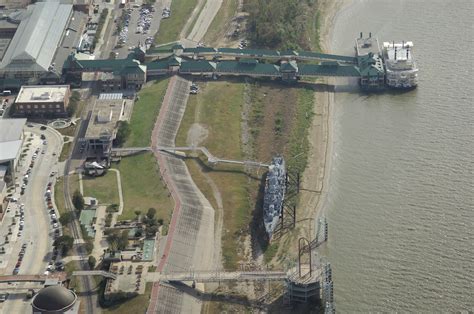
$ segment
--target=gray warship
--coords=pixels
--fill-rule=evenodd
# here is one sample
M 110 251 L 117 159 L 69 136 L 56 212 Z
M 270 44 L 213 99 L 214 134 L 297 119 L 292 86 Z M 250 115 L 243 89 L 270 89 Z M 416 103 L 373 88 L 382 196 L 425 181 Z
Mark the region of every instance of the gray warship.
M 286 189 L 286 171 L 284 158 L 280 156 L 277 156 L 272 158 L 272 159 L 266 179 L 264 195 L 263 214 L 264 212 L 264 225 L 269 239 L 271 239 L 274 231 L 278 223 L 281 216 Z

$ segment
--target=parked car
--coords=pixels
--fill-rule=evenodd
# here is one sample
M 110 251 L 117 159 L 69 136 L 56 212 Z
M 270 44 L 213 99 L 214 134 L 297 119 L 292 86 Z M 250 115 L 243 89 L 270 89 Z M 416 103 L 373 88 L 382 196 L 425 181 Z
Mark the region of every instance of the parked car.
M 9 293 L 1 293 L 0 296 L 0 302 L 4 302 L 8 299 Z

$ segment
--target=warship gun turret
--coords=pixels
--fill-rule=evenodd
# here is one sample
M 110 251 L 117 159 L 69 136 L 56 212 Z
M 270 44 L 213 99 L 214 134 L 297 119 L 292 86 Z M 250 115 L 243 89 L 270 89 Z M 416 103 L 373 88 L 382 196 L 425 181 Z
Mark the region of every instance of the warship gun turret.
M 278 157 L 273 157 L 267 174 L 265 186 L 263 210 L 265 228 L 269 238 L 271 238 L 281 216 L 286 189 L 286 171 L 284 157 L 276 156 Z

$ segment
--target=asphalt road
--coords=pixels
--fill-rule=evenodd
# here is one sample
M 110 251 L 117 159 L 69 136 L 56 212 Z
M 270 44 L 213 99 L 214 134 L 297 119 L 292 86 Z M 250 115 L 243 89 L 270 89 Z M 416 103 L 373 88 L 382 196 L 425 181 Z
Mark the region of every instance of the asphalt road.
M 48 212 L 45 200 L 46 185 L 54 179 L 50 175 L 52 171 L 58 172 L 57 161 L 62 145 L 62 139 L 54 130 L 41 130 L 37 127 L 26 127 L 24 147 L 31 142 L 28 154 L 19 165 L 16 177 L 21 186 L 24 174 L 28 168 L 34 152 L 39 148 L 39 152 L 32 169 L 24 195 L 19 194 L 20 188 L 14 193 L 14 197 L 19 197 L 18 203 L 9 205 L 10 210 L 4 219 L 1 232 L 8 232 L 8 228 L 13 229 L 9 245 L 6 249 L 9 254 L 4 257 L 9 257 L 5 262 L 4 274 L 11 274 L 15 266 L 22 245 L 26 242 L 27 248 L 18 274 L 43 274 L 52 255 L 53 230 L 50 216 Z M 29 309 L 29 302 L 23 302 L 23 297 L 13 296 L 3 304 L 2 309 L 4 313 L 26 313 Z M 21 203 L 25 204 L 24 223 L 24 229 L 19 236 L 19 217 L 15 217 L 16 225 L 9 226 Z M 39 135 L 44 133 L 47 143 L 45 146 Z M 33 134 L 33 140 L 29 142 L 29 134 Z
M 200 13 L 193 28 L 189 34 L 186 39 L 197 43 L 201 41 L 206 33 L 215 16 L 219 10 L 223 0 L 206 0 L 204 7 Z

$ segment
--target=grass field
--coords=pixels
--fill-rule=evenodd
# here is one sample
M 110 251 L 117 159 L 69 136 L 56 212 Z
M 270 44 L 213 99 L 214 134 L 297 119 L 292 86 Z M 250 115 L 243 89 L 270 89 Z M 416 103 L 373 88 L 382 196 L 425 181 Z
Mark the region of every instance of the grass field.
M 84 196 L 87 196 L 97 198 L 100 204 L 119 204 L 119 196 L 117 182 L 117 177 L 115 172 L 109 171 L 103 176 L 98 177 L 94 177 L 82 176 L 83 182 Z
M 182 0 L 178 1 L 172 1 L 171 6 L 171 14 L 170 18 L 162 19 L 158 33 L 155 36 L 155 44 L 157 45 L 174 41 L 178 40 L 183 27 L 186 22 L 190 17 L 194 8 L 197 4 L 197 0 Z
M 147 153 L 123 158 L 119 163 L 114 165 L 113 167 L 120 170 L 121 174 L 122 187 L 124 200 L 124 208 L 123 213 L 118 220 L 126 220 L 135 218 L 135 211 L 140 210 L 143 214 L 152 207 L 157 209 L 157 218 L 162 218 L 167 224 L 170 219 L 174 204 L 172 198 L 168 196 L 168 191 L 160 180 L 157 163 L 152 153 Z
M 66 212 L 65 204 L 64 195 L 63 178 L 58 178 L 54 186 L 54 193 L 55 203 L 57 207 L 57 209 L 60 215 Z
M 69 176 L 69 183 L 71 196 L 77 190 L 79 190 L 80 192 L 79 176 L 78 174 L 74 174 Z
M 188 105 L 177 138 L 177 145 L 185 145 L 188 131 L 192 124 L 196 122 L 201 124 L 208 129 L 209 135 L 201 144 L 209 149 L 212 154 L 219 157 L 241 160 L 243 156 L 241 145 L 241 113 L 243 101 L 244 85 L 240 80 L 230 82 L 222 81 L 217 82 L 199 83 L 201 90 L 199 94 L 189 98 Z M 240 259 L 239 251 L 243 242 L 241 236 L 247 234 L 252 216 L 253 207 L 250 200 L 248 190 L 250 186 L 253 190 L 256 186 L 256 180 L 252 180 L 243 173 L 242 166 L 226 166 L 220 165 L 212 170 L 204 165 L 204 170 L 195 161 L 189 160 L 187 164 L 193 179 L 206 197 L 217 210 L 216 203 L 212 190 L 207 182 L 205 176 L 211 178 L 217 186 L 222 197 L 223 207 L 223 218 L 224 223 L 222 237 L 224 264 L 225 269 L 235 269 Z
M 147 283 L 146 286 L 145 293 L 137 296 L 124 302 L 113 305 L 107 308 L 102 308 L 102 313 L 124 314 L 137 313 L 145 313 L 148 305 L 151 292 L 152 288 L 152 283 Z
M 64 143 L 58 160 L 61 162 L 61 161 L 65 161 L 68 158 L 73 147 L 72 142 L 66 142 L 68 143 Z
M 144 147 L 150 145 L 151 137 L 151 133 L 156 119 L 162 104 L 162 100 L 165 94 L 168 85 L 169 79 L 161 79 L 142 89 L 138 94 L 140 98 L 134 105 L 132 116 L 130 121 L 131 133 L 124 145 L 124 147 Z

